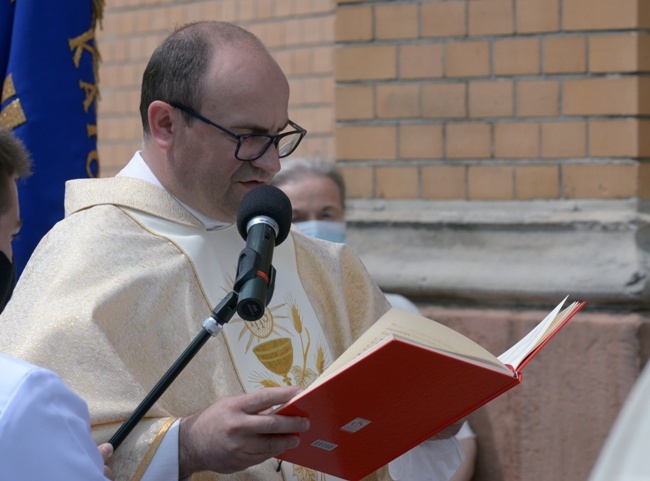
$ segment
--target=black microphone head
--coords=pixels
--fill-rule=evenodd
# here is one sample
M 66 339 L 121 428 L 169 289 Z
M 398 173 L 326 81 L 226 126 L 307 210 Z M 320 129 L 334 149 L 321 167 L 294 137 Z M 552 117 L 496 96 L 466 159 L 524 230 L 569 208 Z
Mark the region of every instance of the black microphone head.
M 278 224 L 279 231 L 276 236 L 275 245 L 279 245 L 285 240 L 289 233 L 292 219 L 292 208 L 290 200 L 283 191 L 276 187 L 269 185 L 264 185 L 253 189 L 246 194 L 243 199 L 238 212 L 237 226 L 240 234 L 245 241 L 247 238 L 247 224 L 253 218 L 259 216 L 265 216 L 271 218 Z

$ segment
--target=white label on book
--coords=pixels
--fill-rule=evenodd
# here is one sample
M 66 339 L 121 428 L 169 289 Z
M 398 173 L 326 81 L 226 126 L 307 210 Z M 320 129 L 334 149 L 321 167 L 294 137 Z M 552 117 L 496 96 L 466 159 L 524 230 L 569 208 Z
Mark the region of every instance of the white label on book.
M 322 440 L 317 440 L 312 443 L 312 446 L 329 451 L 332 451 L 339 445 L 332 443 Z
M 360 430 L 372 422 L 362 418 L 356 418 L 340 428 L 342 430 L 353 433 Z

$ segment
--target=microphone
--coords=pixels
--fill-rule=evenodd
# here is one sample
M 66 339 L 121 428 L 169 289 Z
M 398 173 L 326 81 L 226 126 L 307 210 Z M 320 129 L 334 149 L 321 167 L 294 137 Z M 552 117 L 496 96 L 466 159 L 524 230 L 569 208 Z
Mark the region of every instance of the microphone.
M 292 207 L 289 198 L 278 188 L 268 185 L 264 185 L 251 190 L 244 196 L 238 212 L 237 226 L 240 234 L 246 242 L 246 246 L 242 251 L 239 258 L 234 289 L 238 294 L 237 312 L 242 319 L 249 321 L 255 321 L 261 318 L 273 294 L 276 270 L 271 264 L 274 247 L 282 243 L 289 234 L 292 217 Z

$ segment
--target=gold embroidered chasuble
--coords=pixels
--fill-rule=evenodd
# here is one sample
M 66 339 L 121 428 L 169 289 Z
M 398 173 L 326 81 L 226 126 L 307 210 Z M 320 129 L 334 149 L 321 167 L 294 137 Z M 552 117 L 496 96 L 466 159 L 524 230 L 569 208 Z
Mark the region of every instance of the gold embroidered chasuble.
M 193 339 L 212 310 L 232 288 L 238 256 L 245 244 L 234 226 L 211 232 L 164 190 L 138 179 L 120 178 L 69 181 L 66 190 L 66 216 L 43 240 L 25 268 L 11 301 L 0 319 L 0 350 L 53 370 L 89 404 L 96 442 L 106 442 Z M 139 479 L 172 421 L 202 409 L 219 398 L 277 385 L 307 385 L 390 306 L 354 253 L 345 245 L 320 242 L 293 230 L 287 240 L 275 249 L 273 263 L 277 271 L 274 295 L 261 320 L 251 323 L 234 316 L 219 335 L 209 340 L 119 448 L 111 461 L 116 480 Z M 282 474 L 275 471 L 277 463 L 273 459 L 242 472 L 229 475 L 202 472 L 191 479 L 271 480 L 276 479 L 321 480 L 334 479 L 284 462 Z M 384 468 L 372 479 L 388 478 Z

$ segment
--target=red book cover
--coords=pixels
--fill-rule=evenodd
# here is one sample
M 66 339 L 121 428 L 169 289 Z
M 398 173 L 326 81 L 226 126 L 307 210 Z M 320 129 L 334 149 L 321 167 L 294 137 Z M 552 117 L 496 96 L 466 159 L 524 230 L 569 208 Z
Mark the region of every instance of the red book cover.
M 279 459 L 352 481 L 359 480 L 521 382 L 520 371 L 507 366 L 468 338 L 431 320 L 396 309 L 392 309 L 348 350 L 359 351 L 342 367 L 329 370 L 309 388 L 277 410 L 278 414 L 304 416 L 310 418 L 310 430 L 300 435 L 301 442 L 297 448 L 285 451 Z M 544 343 L 558 331 L 584 304 L 575 303 L 563 312 L 563 322 L 548 331 Z M 542 346 L 537 343 L 535 353 Z

